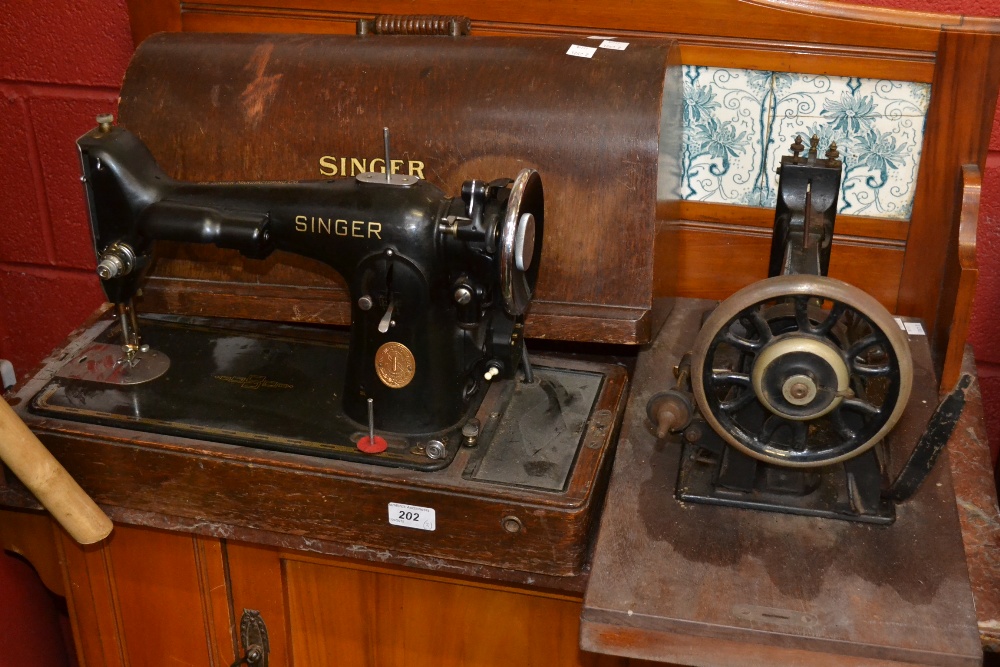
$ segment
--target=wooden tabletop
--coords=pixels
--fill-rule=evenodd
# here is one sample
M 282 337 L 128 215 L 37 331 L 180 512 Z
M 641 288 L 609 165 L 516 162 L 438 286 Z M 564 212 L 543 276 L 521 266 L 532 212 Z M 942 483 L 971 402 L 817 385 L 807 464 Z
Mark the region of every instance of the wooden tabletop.
M 888 527 L 704 505 L 681 504 L 673 497 L 680 445 L 656 440 L 644 415 L 648 397 L 672 383 L 671 367 L 688 348 L 707 302 L 680 301 L 655 342 L 640 354 L 598 538 L 582 615 L 581 646 L 586 650 L 657 661 L 703 666 L 806 665 L 981 665 L 982 654 L 949 466 L 942 460 L 913 499 L 897 508 L 897 522 Z M 915 442 L 938 401 L 928 348 L 922 337 L 911 337 L 915 369 L 914 390 L 906 416 L 893 433 L 901 442 Z

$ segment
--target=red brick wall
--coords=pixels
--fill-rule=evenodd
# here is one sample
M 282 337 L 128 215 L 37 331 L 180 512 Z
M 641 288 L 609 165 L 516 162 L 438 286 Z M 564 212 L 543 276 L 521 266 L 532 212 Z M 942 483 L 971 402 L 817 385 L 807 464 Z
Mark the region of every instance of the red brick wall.
M 0 124 L 4 129 L 0 134 L 0 208 L 3 212 L 0 235 L 0 358 L 11 359 L 20 378 L 104 300 L 93 270 L 95 261 L 90 242 L 74 140 L 93 126 L 96 114 L 113 110 L 127 62 L 133 50 L 124 0 L 82 0 L 73 3 L 25 2 L 6 3 L 0 29 Z
M 113 110 L 124 71 L 133 50 L 124 0 L 80 0 L 73 3 L 5 2 L 0 27 L 0 136 L 0 212 L 0 358 L 11 359 L 20 378 L 104 300 L 96 277 L 74 141 L 94 124 L 95 114 Z M 61 637 L 59 610 L 29 567 L 0 552 L 0 660 L 0 664 L 63 667 L 77 663 Z

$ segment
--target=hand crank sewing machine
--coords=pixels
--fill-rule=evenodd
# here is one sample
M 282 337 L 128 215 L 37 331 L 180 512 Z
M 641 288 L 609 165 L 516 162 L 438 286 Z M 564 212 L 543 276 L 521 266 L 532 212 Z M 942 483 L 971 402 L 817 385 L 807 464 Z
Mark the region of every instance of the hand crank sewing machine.
M 709 301 L 679 300 L 658 339 L 638 356 L 629 410 L 625 417 L 582 615 L 582 648 L 644 658 L 651 653 L 616 646 L 610 627 L 657 646 L 657 659 L 684 664 L 815 664 L 810 652 L 835 654 L 847 664 L 943 664 L 942 655 L 957 656 L 955 664 L 978 664 L 980 647 L 947 467 L 936 463 L 963 409 L 968 376 L 940 404 L 927 338 L 920 322 L 894 317 L 869 293 L 828 275 L 831 260 L 844 255 L 833 234 L 843 167 L 835 145 L 823 156 L 816 136 L 807 148 L 799 138 L 781 159 L 773 230 L 766 279 L 751 283 L 717 305 Z
M 888 524 L 895 519 L 894 503 L 909 499 L 929 473 L 961 413 L 967 376 L 953 396 L 946 399 L 895 479 L 890 479 L 885 439 L 908 407 L 914 371 L 910 348 L 902 320 L 895 320 L 879 302 L 858 288 L 828 276 L 842 167 L 836 143 L 820 158 L 816 136 L 807 150 L 799 136 L 781 163 L 768 278 L 745 287 L 713 310 L 675 371 L 677 386 L 650 397 L 646 410 L 659 438 L 680 434 L 684 450 L 675 492 L 680 500 Z

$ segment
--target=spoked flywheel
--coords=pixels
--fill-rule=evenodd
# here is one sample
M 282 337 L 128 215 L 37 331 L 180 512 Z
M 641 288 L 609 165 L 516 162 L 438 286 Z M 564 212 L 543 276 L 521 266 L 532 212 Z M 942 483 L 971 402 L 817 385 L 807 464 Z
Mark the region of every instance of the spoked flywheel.
M 696 339 L 692 355 L 691 381 L 694 397 L 705 420 L 725 441 L 752 457 L 773 464 L 794 467 L 816 467 L 839 462 L 861 454 L 881 440 L 902 416 L 912 385 L 912 363 L 907 339 L 886 309 L 868 294 L 842 281 L 822 276 L 786 275 L 761 281 L 741 290 L 722 303 L 706 321 Z

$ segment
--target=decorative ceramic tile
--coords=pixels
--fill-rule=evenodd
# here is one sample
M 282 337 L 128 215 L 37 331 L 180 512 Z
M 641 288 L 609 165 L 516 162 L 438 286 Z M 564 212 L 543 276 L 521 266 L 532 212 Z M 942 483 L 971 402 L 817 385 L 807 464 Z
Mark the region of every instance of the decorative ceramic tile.
M 930 86 L 919 83 L 764 71 L 685 66 L 683 193 L 685 199 L 767 207 L 774 206 L 777 183 L 775 169 L 797 134 L 805 139 L 818 134 L 823 152 L 835 140 L 845 165 L 838 211 L 843 214 L 902 219 L 909 218 L 916 183 Z
M 750 70 L 728 70 L 712 68 L 685 67 L 683 108 L 684 144 L 682 152 L 682 198 L 756 205 L 754 184 L 759 180 L 766 146 L 763 140 L 767 119 L 762 113 L 763 88 L 757 72 Z

